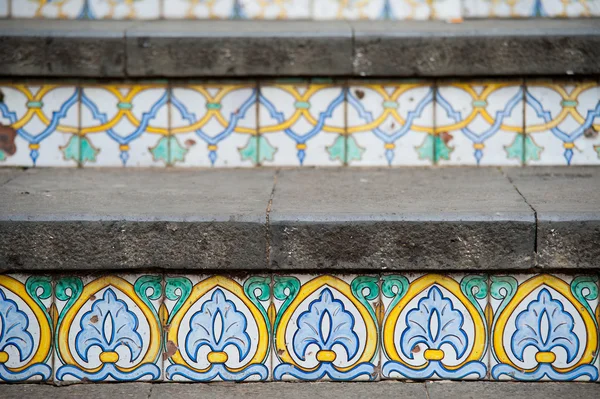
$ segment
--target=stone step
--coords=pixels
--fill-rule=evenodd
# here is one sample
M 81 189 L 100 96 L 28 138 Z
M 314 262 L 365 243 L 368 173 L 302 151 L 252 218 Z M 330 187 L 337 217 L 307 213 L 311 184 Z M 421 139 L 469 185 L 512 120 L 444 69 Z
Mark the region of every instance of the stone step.
M 132 399 L 159 399 L 170 397 L 181 399 L 201 398 L 234 399 L 242 396 L 247 399 L 284 398 L 293 399 L 311 397 L 327 397 L 331 399 L 391 398 L 406 399 L 439 399 L 462 398 L 495 399 L 499 397 L 506 399 L 521 399 L 525 397 L 532 399 L 563 399 L 580 398 L 595 399 L 600 398 L 600 390 L 597 385 L 577 383 L 522 383 L 490 382 L 444 382 L 411 383 L 391 382 L 341 384 L 337 383 L 321 383 L 299 384 L 290 383 L 246 384 L 217 383 L 213 384 L 147 384 L 141 383 L 81 385 L 62 387 L 56 387 L 49 385 L 0 385 L 0 395 L 5 399 L 20 399 L 24 397 L 35 399 L 45 399 L 49 397 L 57 397 L 67 399 L 76 399 L 87 396 L 99 399 L 127 398 Z
M 553 270 L 592 270 L 600 268 L 600 167 L 552 167 L 502 168 L 317 169 L 255 169 L 251 170 L 163 169 L 0 169 L 0 269 L 8 271 L 98 271 L 143 269 L 205 271 L 411 271 L 491 271 L 544 269 Z
M 276 77 L 319 76 L 338 77 L 446 77 L 589 75 L 600 73 L 600 24 L 595 20 L 471 20 L 458 24 L 450 24 L 440 21 L 377 21 L 327 21 L 92 21 L 0 20 L 0 76 L 120 78 L 204 77 L 208 78 L 261 76 Z

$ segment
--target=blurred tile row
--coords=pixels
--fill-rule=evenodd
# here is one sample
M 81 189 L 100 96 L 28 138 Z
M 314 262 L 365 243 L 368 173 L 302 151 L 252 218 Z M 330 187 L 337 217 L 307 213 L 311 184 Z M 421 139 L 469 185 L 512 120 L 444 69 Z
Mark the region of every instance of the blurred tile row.
M 45 275 L 0 275 L 0 382 L 44 381 L 69 382 L 130 381 L 214 381 L 436 379 L 482 379 L 536 381 L 598 381 L 598 353 L 598 275 L 473 275 L 465 274 L 327 275 L 257 275 L 242 277 L 219 275 L 175 275 L 135 274 L 51 278 Z
M 0 16 L 16 18 L 107 19 L 305 19 L 328 20 L 337 19 L 406 20 L 410 19 L 423 20 L 434 19 L 449 20 L 465 17 L 577 17 L 600 16 L 600 5 L 597 0 L 438 0 L 431 1 L 419 0 L 0 0 Z
M 312 79 L 275 82 L 89 84 L 85 83 L 0 83 L 0 166 L 186 166 L 249 167 L 259 165 L 292 166 L 479 165 L 567 165 L 600 164 L 600 84 L 596 81 L 480 81 L 476 82 L 338 81 Z

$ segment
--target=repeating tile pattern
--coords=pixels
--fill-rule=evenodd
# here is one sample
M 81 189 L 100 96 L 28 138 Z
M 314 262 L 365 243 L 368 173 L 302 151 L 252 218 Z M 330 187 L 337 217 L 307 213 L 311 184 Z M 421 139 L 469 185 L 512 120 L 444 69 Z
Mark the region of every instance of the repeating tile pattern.
M 252 19 L 309 19 L 311 16 L 311 6 L 312 0 L 239 0 L 240 17 Z
M 347 98 L 347 127 L 346 162 L 351 165 L 367 165 L 371 166 L 386 165 L 431 165 L 434 161 L 434 139 L 433 130 L 434 89 L 432 84 L 424 83 L 379 82 L 350 82 Z
M 344 164 L 346 143 L 345 136 L 345 99 L 346 91 L 342 85 L 326 81 L 313 80 L 296 82 L 266 83 L 260 87 L 259 108 L 259 163 L 266 165 L 339 165 Z
M 48 381 L 52 379 L 52 322 L 50 312 L 53 300 L 50 277 L 20 275 L 0 275 L 0 382 Z
M 433 1 L 417 0 L 351 0 L 347 1 L 335 0 L 313 0 L 313 20 L 345 19 L 352 20 L 361 19 L 376 20 L 380 19 L 407 20 L 448 19 L 460 18 L 462 13 L 460 0 L 437 0 Z
M 374 276 L 323 276 L 296 275 L 294 276 L 275 276 L 273 299 L 276 314 L 273 329 L 273 380 L 374 380 L 378 378 L 377 367 L 379 363 L 378 332 L 376 314 L 378 294 L 378 278 Z
M 551 380 L 556 381 L 596 381 L 598 377 L 598 321 L 594 319 L 598 312 L 598 276 L 570 276 L 542 274 L 537 275 L 491 276 L 490 302 L 493 307 L 491 377 L 496 380 L 511 379 L 525 381 Z
M 175 166 L 200 167 L 313 166 L 520 165 L 600 165 L 600 85 L 597 81 L 552 80 L 511 81 L 380 81 L 372 80 L 336 81 L 319 79 L 282 81 L 162 82 L 115 83 L 74 82 L 50 83 L 22 81 L 0 84 L 0 166 Z
M 165 330 L 165 360 L 164 365 L 166 381 L 262 381 L 269 379 L 271 360 L 270 339 L 271 323 L 267 315 L 270 303 L 270 277 L 254 276 L 243 279 L 220 276 L 207 276 L 183 275 L 166 277 L 165 297 L 165 306 L 162 313 Z
M 436 114 L 435 121 L 437 138 L 436 143 L 436 161 L 443 165 L 520 165 L 523 161 L 524 142 L 523 137 L 523 93 L 522 82 L 478 82 L 470 83 L 440 84 L 436 94 Z
M 81 137 L 80 141 L 81 163 L 93 166 L 165 166 L 169 161 L 170 149 L 169 130 L 169 91 L 165 84 L 153 84 L 133 85 L 115 84 L 113 85 L 83 85 L 81 97 Z
M 170 107 L 171 126 L 170 149 L 170 164 L 186 166 L 254 166 L 258 161 L 258 144 L 256 113 L 257 88 L 255 84 L 205 84 L 177 86 L 172 88 Z
M 0 84 L 0 161 L 0 165 L 15 166 L 77 166 L 79 159 L 78 149 L 79 111 L 79 89 L 73 85 L 37 84 Z
M 385 313 L 382 325 L 382 378 L 415 379 L 483 379 L 487 377 L 488 357 L 488 332 L 485 312 L 487 305 L 487 275 L 457 275 L 447 276 L 436 274 L 419 275 L 386 275 L 382 277 L 382 302 Z
M 169 0 L 164 5 L 163 16 L 167 19 L 224 19 L 237 18 L 241 16 L 241 10 L 239 0 Z
M 527 164 L 540 165 L 600 164 L 600 85 L 596 82 L 581 82 L 577 83 L 542 81 L 532 81 L 527 83 L 526 104 L 526 131 L 525 160 Z
M 56 321 L 54 366 L 55 380 L 76 382 L 87 381 L 145 381 L 162 379 L 161 344 L 162 330 L 158 312 L 162 299 L 162 277 L 158 275 L 126 275 L 88 276 L 63 277 L 56 282 L 55 293 Z
M 12 0 L 12 16 L 16 18 L 46 18 L 69 19 L 156 19 L 160 16 L 161 10 L 161 0 L 25 0 Z
M 594 0 L 571 0 L 567 1 L 555 0 L 463 0 L 463 12 L 466 17 L 481 17 L 485 18 L 504 17 L 553 17 L 568 18 L 600 16 L 600 3 Z

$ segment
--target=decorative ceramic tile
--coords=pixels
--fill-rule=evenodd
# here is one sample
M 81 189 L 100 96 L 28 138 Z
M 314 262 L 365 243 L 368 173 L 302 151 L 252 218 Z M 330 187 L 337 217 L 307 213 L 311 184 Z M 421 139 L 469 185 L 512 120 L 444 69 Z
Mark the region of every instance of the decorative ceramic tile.
M 93 166 L 163 166 L 169 162 L 170 142 L 168 128 L 169 124 L 168 105 L 169 92 L 166 85 L 154 84 L 126 85 L 115 84 L 113 85 L 87 85 L 83 87 L 81 99 L 81 158 L 83 164 Z
M 172 164 L 186 166 L 252 166 L 257 163 L 258 149 L 256 110 L 257 87 L 255 83 L 242 84 L 192 84 L 173 88 L 171 95 L 171 127 L 170 152 Z
M 309 19 L 311 16 L 311 0 L 239 0 L 241 13 L 241 18 L 260 19 Z
M 391 17 L 391 0 L 352 0 L 348 1 L 340 0 L 313 0 L 313 19 L 318 20 L 345 19 L 355 20 L 356 19 L 387 19 Z
M 341 85 L 319 80 L 265 84 L 260 86 L 259 109 L 259 163 L 266 165 L 340 165 L 344 163 L 345 155 L 345 97 L 346 91 Z
M 434 159 L 433 110 L 434 89 L 431 84 L 391 82 L 357 82 L 351 83 L 347 96 L 347 126 L 346 162 L 351 165 L 363 166 L 392 165 L 431 165 Z
M 0 85 L 0 165 L 27 166 L 77 166 L 79 159 L 77 144 L 79 140 L 78 136 L 79 116 L 79 90 L 74 86 L 48 85 L 36 85 L 24 83 Z
M 523 135 L 523 93 L 521 82 L 475 82 L 467 83 L 446 84 L 439 86 L 436 95 L 436 132 L 438 136 L 435 149 L 437 163 L 444 165 L 522 165 L 524 144 Z
M 163 15 L 166 19 L 219 19 L 242 18 L 240 0 L 165 0 Z
M 161 312 L 166 333 L 164 363 L 166 379 L 172 381 L 262 381 L 269 378 L 271 357 L 270 352 L 270 337 L 271 325 L 267 313 L 271 301 L 270 292 L 271 277 L 254 276 L 243 279 L 220 276 L 166 276 L 165 309 Z
M 162 331 L 158 311 L 162 298 L 161 275 L 126 275 L 98 277 L 64 277 L 57 280 L 55 288 L 55 301 L 58 318 L 56 327 L 55 342 L 56 349 L 54 359 L 55 380 L 78 382 L 161 380 L 161 363 Z
M 596 16 L 600 15 L 600 4 L 594 0 L 571 0 L 567 1 L 555 0 L 463 0 L 464 11 L 465 17 L 481 17 L 485 18 L 504 17 L 575 17 Z
M 12 16 L 18 18 L 48 18 L 71 19 L 153 19 L 159 18 L 160 12 L 160 0 L 59 0 L 55 1 L 41 0 L 12 0 Z
M 598 306 L 598 276 L 569 276 L 540 274 L 536 275 L 496 276 L 491 277 L 490 301 L 493 308 L 491 374 L 493 379 L 531 381 L 547 380 L 562 381 L 580 380 L 585 381 L 595 381 L 598 377 L 598 329 L 594 314 Z
M 379 351 L 379 341 L 376 314 L 379 297 L 378 276 L 337 276 L 319 275 L 274 276 L 273 300 L 276 314 L 274 324 L 273 380 L 334 380 L 338 381 L 378 379 Z
M 526 104 L 526 111 L 525 115 L 527 136 L 525 162 L 534 165 L 600 164 L 600 86 L 595 82 L 570 83 L 538 82 L 532 81 L 527 83 Z
M 411 274 L 407 275 L 383 275 L 382 280 L 382 302 L 385 313 L 382 324 L 382 378 L 409 379 L 483 379 L 487 376 L 488 362 L 488 338 L 486 317 L 487 293 L 487 275 L 466 275 Z
M 52 305 L 52 287 L 50 277 L 42 276 L 10 275 L 0 275 L 0 382 L 46 381 L 52 378 L 52 323 L 49 311 Z

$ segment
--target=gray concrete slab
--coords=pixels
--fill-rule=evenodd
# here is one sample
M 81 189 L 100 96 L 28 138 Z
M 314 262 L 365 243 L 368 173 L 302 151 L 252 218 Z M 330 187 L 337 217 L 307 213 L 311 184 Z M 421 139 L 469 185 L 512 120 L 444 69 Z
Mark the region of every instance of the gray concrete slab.
M 348 75 L 352 73 L 352 32 L 348 24 L 342 21 L 331 21 L 325 24 L 297 21 L 149 21 L 127 31 L 127 71 L 130 76 L 137 77 L 161 76 L 170 77 L 192 77 L 287 76 L 316 75 L 331 76 Z
M 577 398 L 596 399 L 600 398 L 600 388 L 597 384 L 591 383 L 575 383 L 571 382 L 565 383 L 543 382 L 544 383 L 523 382 L 525 383 L 481 381 L 457 382 L 443 381 L 441 382 L 429 382 L 425 383 L 429 399 L 496 399 L 500 398 L 505 399 L 573 399 Z
M 430 270 L 472 270 L 523 269 L 533 266 L 535 233 L 535 221 L 533 212 L 507 179 L 495 168 L 461 168 L 435 169 L 332 169 L 282 170 L 278 176 L 269 219 L 271 235 L 270 266 L 274 269 L 309 269 Z
M 507 168 L 503 170 L 537 213 L 537 265 L 544 268 L 589 269 L 600 269 L 600 169 L 596 167 L 572 167 L 545 167 Z
M 210 171 L 206 170 L 90 169 L 30 169 L 22 176 L 7 183 L 0 188 L 0 268 L 20 270 L 86 270 L 155 268 L 178 269 L 264 269 L 267 243 L 265 226 L 267 205 L 272 190 L 274 171 L 264 170 Z
M 0 384 L 0 396 L 4 399 L 21 399 L 25 398 L 36 399 L 46 399 L 50 398 L 69 399 L 80 399 L 84 397 L 96 399 L 148 399 L 153 385 L 146 383 L 103 384 L 82 384 L 58 387 L 50 385 L 36 384 L 5 384 Z
M 451 77 L 466 76 L 515 76 L 596 74 L 600 69 L 600 24 L 593 20 L 539 20 L 495 20 L 491 23 L 487 20 L 473 20 L 455 24 L 449 24 L 442 21 L 404 21 L 400 24 L 393 21 L 380 21 L 376 23 L 361 21 L 351 22 L 354 33 L 355 76 Z
M 133 26 L 135 22 L 117 21 L 81 21 L 37 20 L 0 20 L 0 75 L 13 76 L 48 77 L 124 77 L 126 56 L 125 37 L 126 28 Z
M 12 168 L 0 168 L 0 190 L 3 185 L 25 173 L 22 169 Z

